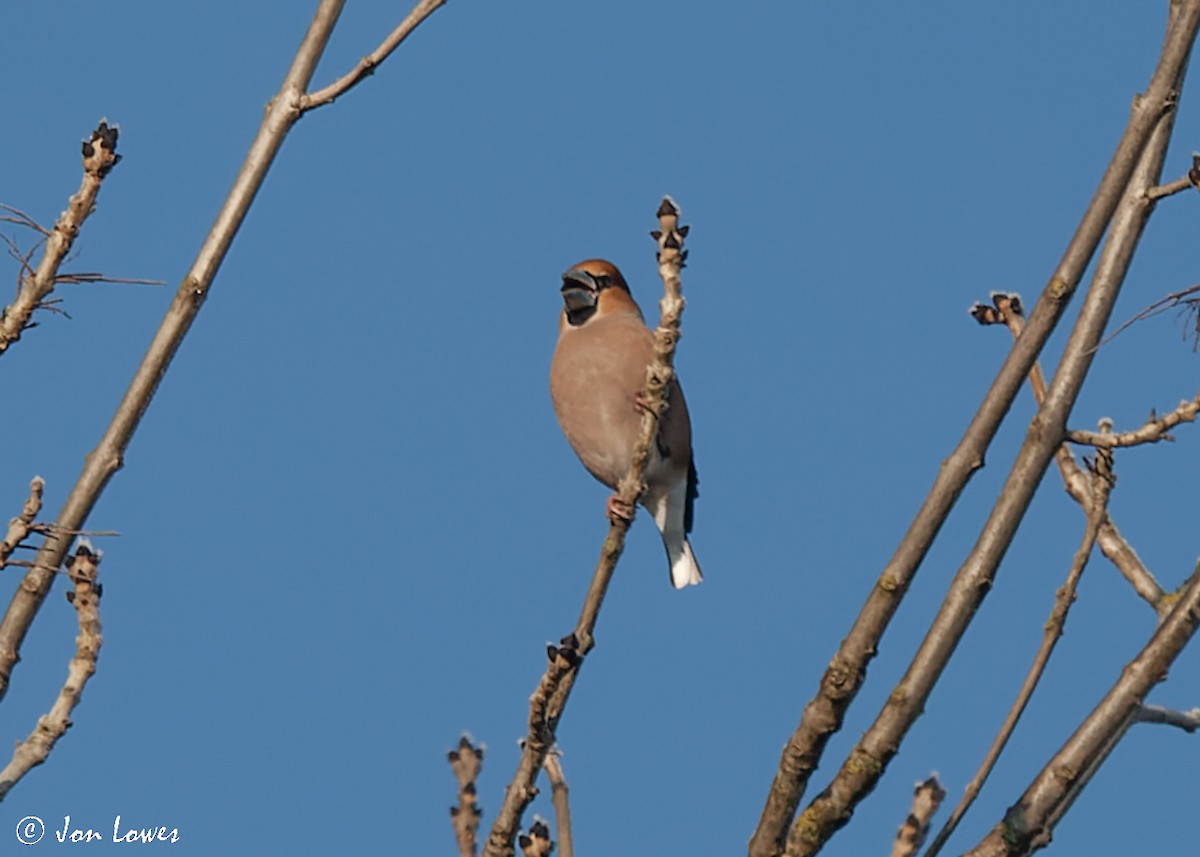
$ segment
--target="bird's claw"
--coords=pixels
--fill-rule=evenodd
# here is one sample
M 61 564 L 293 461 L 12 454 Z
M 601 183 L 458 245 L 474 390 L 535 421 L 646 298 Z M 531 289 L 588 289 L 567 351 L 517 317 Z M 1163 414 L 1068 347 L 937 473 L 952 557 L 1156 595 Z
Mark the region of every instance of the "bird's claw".
M 625 503 L 619 499 L 618 495 L 614 494 L 609 497 L 606 504 L 606 515 L 610 522 L 615 524 L 619 520 L 627 522 L 632 522 L 635 513 L 634 508 L 630 505 Z
M 640 391 L 634 395 L 633 402 L 635 410 L 642 412 L 655 413 L 655 409 L 651 404 L 648 396 L 644 391 Z M 664 400 L 661 406 L 661 413 L 665 413 L 669 404 Z

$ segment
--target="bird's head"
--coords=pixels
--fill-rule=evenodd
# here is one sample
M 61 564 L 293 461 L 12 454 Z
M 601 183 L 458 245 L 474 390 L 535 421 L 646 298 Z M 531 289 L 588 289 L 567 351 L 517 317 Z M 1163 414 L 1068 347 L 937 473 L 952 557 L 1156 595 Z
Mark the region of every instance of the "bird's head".
M 561 293 L 564 303 L 563 321 L 565 325 L 576 327 L 583 325 L 595 316 L 602 316 L 613 312 L 631 309 L 641 315 L 620 272 L 610 261 L 591 259 L 579 263 L 563 273 Z

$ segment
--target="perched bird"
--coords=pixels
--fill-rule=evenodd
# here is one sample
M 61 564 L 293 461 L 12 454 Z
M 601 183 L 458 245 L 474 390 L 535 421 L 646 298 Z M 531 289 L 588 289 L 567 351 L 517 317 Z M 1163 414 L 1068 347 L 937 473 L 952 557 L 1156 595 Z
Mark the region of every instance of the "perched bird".
M 559 326 L 559 336 L 550 371 L 550 391 L 557 418 L 566 437 L 588 472 L 613 490 L 628 471 L 641 425 L 640 396 L 645 385 L 647 367 L 652 359 L 654 338 L 618 269 L 609 262 L 593 258 L 570 268 L 562 277 L 563 310 Z M 646 490 L 639 501 L 652 515 L 662 535 L 670 566 L 671 582 L 677 588 L 702 582 L 702 575 L 686 536 L 691 529 L 698 482 L 692 458 L 690 420 L 681 388 L 674 378 L 668 388 L 667 408 L 662 415 L 645 469 Z M 614 495 L 608 500 L 608 515 L 629 518 L 633 512 L 621 508 Z

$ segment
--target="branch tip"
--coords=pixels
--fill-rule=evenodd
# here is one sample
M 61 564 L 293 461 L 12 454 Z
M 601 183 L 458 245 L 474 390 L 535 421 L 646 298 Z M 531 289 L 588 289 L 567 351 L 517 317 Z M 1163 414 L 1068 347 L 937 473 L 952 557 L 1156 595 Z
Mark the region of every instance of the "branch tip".
M 115 153 L 119 132 L 119 127 L 115 125 L 110 126 L 106 120 L 101 120 L 98 126 L 82 144 L 82 152 L 85 169 L 103 178 L 121 160 L 122 156 Z

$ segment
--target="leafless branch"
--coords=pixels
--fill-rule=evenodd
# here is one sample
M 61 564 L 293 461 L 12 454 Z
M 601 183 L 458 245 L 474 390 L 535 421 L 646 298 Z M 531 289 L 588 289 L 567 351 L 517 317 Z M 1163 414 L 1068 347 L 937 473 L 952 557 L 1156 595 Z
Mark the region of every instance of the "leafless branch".
M 920 848 L 924 841 L 933 817 L 947 794 L 940 784 L 935 774 L 923 782 L 918 783 L 914 791 L 912 810 L 900 828 L 893 844 L 892 857 L 912 857 Z
M 543 765 L 551 786 L 551 799 L 555 810 L 559 857 L 573 857 L 573 841 L 569 797 L 569 789 L 561 763 L 561 753 L 555 746 L 546 756 Z
M 969 855 L 973 857 L 1014 857 L 1031 853 L 1049 843 L 1055 825 L 1131 724 L 1139 715 L 1146 695 L 1167 676 L 1168 669 L 1200 625 L 1200 567 L 1196 568 L 1167 616 L 1141 651 L 1121 672 L 1120 677 L 1103 699 L 1037 776 L 1016 804 L 1007 811 L 1005 817 Z
M 11 760 L 0 773 L 0 801 L 29 770 L 45 762 L 57 742 L 72 724 L 70 715 L 81 700 L 84 688 L 95 671 L 102 640 L 99 607 L 101 587 L 96 578 L 102 553 L 92 551 L 87 543 L 80 543 L 75 554 L 68 562 L 68 570 L 74 583 L 74 589 L 68 592 L 68 599 L 76 609 L 79 623 L 79 634 L 76 640 L 76 652 L 69 665 L 67 678 L 50 711 L 39 719 L 36 728 L 25 741 L 18 743 Z
M 35 518 L 41 512 L 45 482 L 40 476 L 35 476 L 30 485 L 30 494 L 18 516 L 10 520 L 6 536 L 0 544 L 0 570 L 9 564 L 9 558 L 14 550 L 23 544 L 24 540 L 36 529 Z
M 1120 325 L 1101 342 L 1097 347 L 1102 347 L 1112 341 L 1121 333 L 1134 324 L 1158 315 L 1172 308 L 1180 307 L 1191 308 L 1199 301 L 1200 285 L 1194 285 L 1187 288 L 1167 295 L 1152 303 Z M 1200 338 L 1200 329 L 1196 334 Z
M 9 213 L 7 216 L 0 216 L 0 222 L 9 222 L 35 231 L 45 237 L 49 237 L 51 231 L 41 225 L 33 218 L 25 212 L 21 210 L 6 204 L 0 203 L 0 209 Z
M 57 533 L 68 533 L 80 530 L 110 479 L 122 465 L 125 451 L 176 353 L 206 299 L 229 248 L 290 129 L 304 112 L 300 104 L 346 0 L 321 0 L 281 87 L 266 108 L 261 124 L 239 172 L 197 256 L 179 288 L 125 394 L 96 448 L 87 456 L 84 467 L 56 520 Z M 44 543 L 36 559 L 37 568 L 30 571 L 16 592 L 0 624 L 0 699 L 6 693 L 21 644 L 52 583 L 55 569 L 60 565 L 72 540 L 52 534 Z
M 1200 0 L 1187 0 L 1168 26 L 1163 53 L 1146 94 L 1135 102 L 1134 115 L 1150 110 L 1152 131 L 1145 147 L 1126 154 L 1136 163 L 1118 203 L 1089 289 L 1042 407 L 1034 418 L 1004 486 L 974 546 L 952 581 L 947 596 L 906 672 L 873 723 L 851 751 L 828 788 L 813 801 L 790 828 L 785 854 L 814 855 L 835 831 L 847 823 L 855 807 L 872 790 L 925 705 L 937 681 L 994 581 L 1000 563 L 1065 432 L 1065 423 L 1082 386 L 1152 208 L 1143 191 L 1157 181 L 1169 139 L 1184 68 L 1200 22 Z M 1039 314 L 1037 308 L 1013 349 L 1018 351 L 1033 329 Z
M 574 632 L 563 639 L 560 647 L 549 646 L 550 663 L 531 700 L 529 727 L 517 773 L 506 790 L 505 799 L 485 844 L 484 857 L 511 857 L 514 853 L 513 842 L 523 814 L 537 793 L 536 778 L 555 739 L 556 730 L 585 657 L 594 645 L 593 632 L 603 601 L 623 548 L 630 521 L 614 515 Z M 642 396 L 642 425 L 628 472 L 618 485 L 617 501 L 632 509 L 644 490 L 643 474 L 661 413 L 666 407 L 667 388 L 674 374 L 673 361 L 683 307 L 680 273 L 687 255 L 682 245 L 688 228 L 678 226 L 678 209 L 668 196 L 658 210 L 660 229 L 657 233 L 659 273 L 664 283 L 664 296 L 660 302 L 660 322 L 654 336 L 654 354 L 646 374 L 646 387 Z
M 401 44 L 410 33 L 435 11 L 444 4 L 447 0 L 421 0 L 395 30 L 370 54 L 366 56 L 347 74 L 320 90 L 303 96 L 300 103 L 300 112 L 305 112 L 330 103 L 373 73 L 376 68 Z
M 1200 188 L 1200 154 L 1193 154 L 1192 166 L 1184 176 L 1169 183 L 1151 188 L 1147 192 L 1147 198 L 1152 201 L 1179 193 L 1190 188 Z
M 25 279 L 34 275 L 35 271 L 31 264 L 31 259 L 37 248 L 43 242 L 39 242 L 27 251 L 22 251 L 18 244 L 10 236 L 0 233 L 0 241 L 4 242 L 8 255 L 18 263 L 18 272 L 16 282 L 16 294 L 20 294 L 21 286 Z
M 165 285 L 164 281 L 147 279 L 125 278 L 110 277 L 96 272 L 81 272 L 56 275 L 55 283 L 72 284 L 96 283 L 147 285 L 153 285 L 158 286 Z
M 1162 589 L 1135 551 L 1120 532 L 1107 511 L 1098 536 L 1098 543 L 1102 552 L 1132 585 L 1136 593 L 1150 604 L 1162 616 L 1168 607 Z M 993 293 L 991 306 L 979 303 L 972 307 L 971 314 L 982 324 L 1005 324 L 1015 338 L 1019 336 L 1024 324 L 1020 299 L 1015 294 Z M 1067 444 L 1061 444 L 1054 455 L 1067 492 L 1086 511 L 1090 508 L 1092 493 L 1091 484 Z M 1046 399 L 1046 384 L 1040 365 L 1036 361 L 1029 375 L 1030 385 L 1039 408 Z
M 450 809 L 454 829 L 460 857 L 475 857 L 477 850 L 477 834 L 482 814 L 477 802 L 477 791 L 476 782 L 482 767 L 484 749 L 473 744 L 468 736 L 463 735 L 456 749 L 449 752 L 448 759 L 458 784 L 458 804 Z
M 982 466 L 983 456 L 1025 378 L 1063 313 L 1122 199 L 1152 135 L 1172 115 L 1200 16 L 1200 3 L 1189 0 L 1178 14 L 1172 14 L 1161 56 L 1146 92 L 1137 99 L 1125 132 L 1067 250 L 1037 302 L 1026 329 L 1012 349 L 956 450 L 943 463 L 935 483 L 822 678 L 819 692 L 805 708 L 799 726 L 787 742 L 759 822 L 749 844 L 749 857 L 773 857 L 779 853 L 801 797 L 831 735 L 840 729 L 845 713 L 865 679 L 866 669 L 893 614 L 940 529 L 973 472 Z M 839 809 L 821 819 L 809 818 L 799 829 L 815 831 L 815 840 L 822 842 L 847 819 L 850 806 L 839 801 Z M 869 790 L 883 767 L 866 758 L 860 785 L 851 791 L 854 804 Z M 1009 536 L 999 531 L 1000 540 L 992 546 L 1002 553 Z M 1144 188 L 1156 183 L 1156 177 L 1138 186 Z M 1068 395 L 1055 409 L 1075 398 Z
M 22 277 L 21 286 L 13 303 L 0 312 L 0 355 L 31 326 L 31 317 L 53 290 L 59 266 L 67 255 L 85 220 L 93 211 L 103 180 L 120 159 L 116 152 L 118 130 L 103 120 L 83 145 L 84 176 L 79 191 L 70 198 L 67 209 L 59 218 L 46 240 L 43 256 L 35 271 Z M 42 231 L 29 217 L 6 206 L 6 211 L 15 212 L 23 225 Z
M 1175 726 L 1191 734 L 1200 728 L 1200 708 L 1194 708 L 1188 711 L 1181 711 L 1156 705 L 1145 704 L 1139 707 L 1136 718 L 1137 722 L 1157 723 Z
M 1194 422 L 1200 410 L 1200 395 L 1191 400 L 1184 400 L 1172 411 L 1160 417 L 1153 411 L 1145 424 L 1136 430 L 1120 433 L 1101 433 L 1074 430 L 1067 432 L 1067 439 L 1072 442 L 1106 449 L 1175 440 L 1168 432 L 1181 423 Z
M 1068 612 L 1075 600 L 1079 581 L 1086 566 L 1107 513 L 1108 500 L 1115 480 L 1111 450 L 1101 450 L 1091 470 L 1091 500 L 1083 540 L 1074 556 L 1064 584 L 1057 592 L 1055 602 L 1044 628 L 1043 639 L 1028 673 L 993 743 L 976 773 L 964 791 L 963 796 L 927 851 L 924 857 L 936 857 L 978 795 L 1008 742 L 1043 675 L 1057 642 L 1062 636 Z
M 1155 201 L 1184 191 L 1195 186 L 1190 177 L 1186 175 L 1180 178 L 1166 184 L 1157 186 L 1149 189 L 1146 193 L 1147 199 L 1151 201 Z

